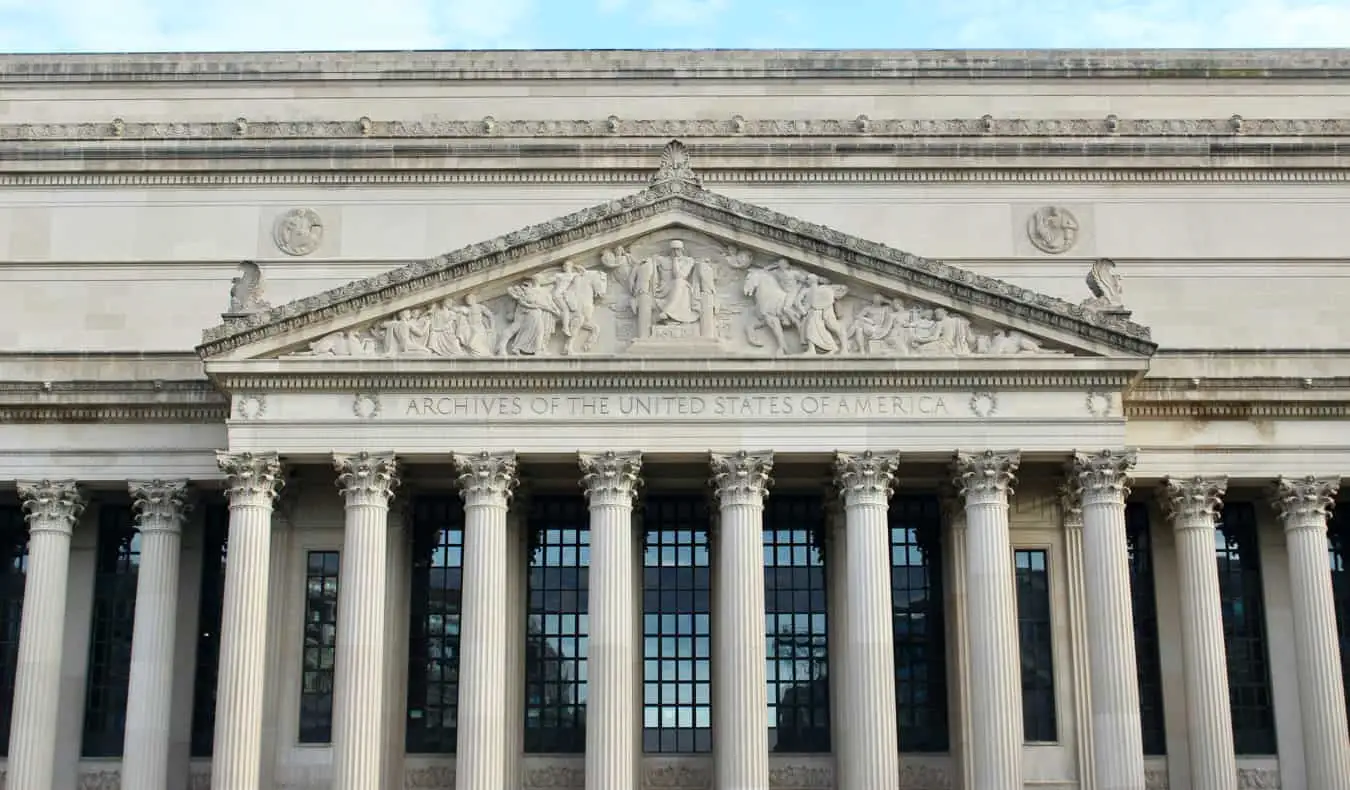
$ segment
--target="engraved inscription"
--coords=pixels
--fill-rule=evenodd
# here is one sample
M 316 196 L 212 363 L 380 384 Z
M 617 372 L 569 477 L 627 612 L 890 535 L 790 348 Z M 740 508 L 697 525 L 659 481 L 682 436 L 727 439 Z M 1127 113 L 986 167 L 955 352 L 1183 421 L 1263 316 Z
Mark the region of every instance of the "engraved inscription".
M 952 404 L 961 401 L 958 393 L 903 393 L 863 394 L 815 393 L 757 394 L 641 394 L 609 393 L 592 395 L 420 395 L 397 398 L 395 407 L 385 413 L 402 418 L 443 418 L 468 420 L 551 419 L 658 419 L 833 418 L 952 418 Z

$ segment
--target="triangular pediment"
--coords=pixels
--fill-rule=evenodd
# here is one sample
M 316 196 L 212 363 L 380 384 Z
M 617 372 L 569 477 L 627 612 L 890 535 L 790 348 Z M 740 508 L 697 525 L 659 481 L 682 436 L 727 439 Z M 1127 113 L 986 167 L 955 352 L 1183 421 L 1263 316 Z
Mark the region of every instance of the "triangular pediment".
M 1146 359 L 1156 350 L 1147 330 L 1116 312 L 1077 305 L 704 190 L 677 157 L 672 167 L 667 161 L 651 186 L 635 194 L 290 303 L 238 316 L 206 332 L 198 353 L 208 362 L 269 359 L 380 360 L 443 360 L 450 365 L 466 361 L 579 357 L 768 357 L 806 354 L 905 359 L 977 357 L 1108 357 Z

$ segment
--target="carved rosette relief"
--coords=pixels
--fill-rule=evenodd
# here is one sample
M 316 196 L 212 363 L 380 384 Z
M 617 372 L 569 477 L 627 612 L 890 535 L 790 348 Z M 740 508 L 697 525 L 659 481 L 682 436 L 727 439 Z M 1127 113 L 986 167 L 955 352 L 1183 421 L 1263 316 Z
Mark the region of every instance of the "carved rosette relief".
M 951 309 L 902 296 L 838 282 L 781 258 L 769 259 L 689 231 L 668 229 L 583 257 L 570 258 L 503 283 L 490 284 L 472 293 L 457 294 L 320 337 L 292 356 L 465 358 L 565 356 L 579 354 L 677 354 L 695 352 L 756 356 L 803 355 L 888 357 L 1061 356 L 1065 354 L 1022 332 L 978 321 Z
M 630 506 L 641 484 L 642 457 L 640 451 L 617 453 L 612 450 L 601 453 L 579 453 L 579 465 L 583 474 L 581 483 L 590 507 Z
M 324 227 L 321 219 L 315 210 L 307 208 L 295 208 L 285 212 L 276 219 L 273 228 L 273 239 L 279 250 L 288 255 L 295 256 L 302 256 L 310 254 L 317 250 L 322 242 Z
M 1282 786 L 1281 778 L 1278 770 L 1273 768 L 1238 768 L 1238 790 L 1279 790 Z
M 1077 241 L 1079 226 L 1077 218 L 1066 208 L 1055 206 L 1044 206 L 1032 213 L 1028 220 L 1027 227 L 1028 238 L 1037 249 L 1050 254 L 1061 254 L 1071 249 Z
M 183 518 L 189 509 L 187 480 L 164 481 L 154 480 L 150 481 L 129 481 L 128 486 L 137 520 L 138 529 L 143 533 L 155 531 L 181 532 Z
M 82 770 L 78 775 L 76 790 L 120 790 L 121 786 L 120 770 Z
M 1301 478 L 1290 478 L 1282 477 L 1277 480 L 1271 494 L 1271 501 L 1281 520 L 1286 531 L 1301 529 L 1312 529 L 1323 530 L 1339 489 L 1339 480 L 1335 478 L 1322 478 L 1308 476 Z
M 454 765 L 439 765 L 409 768 L 405 770 L 404 787 L 410 790 L 454 790 L 456 783 L 456 770 Z

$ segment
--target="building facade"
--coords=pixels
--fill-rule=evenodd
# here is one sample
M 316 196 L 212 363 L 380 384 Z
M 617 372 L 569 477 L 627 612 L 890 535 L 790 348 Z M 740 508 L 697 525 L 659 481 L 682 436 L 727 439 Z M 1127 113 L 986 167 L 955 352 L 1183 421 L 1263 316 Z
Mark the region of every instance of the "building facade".
M 0 329 L 0 525 L 7 560 L 0 575 L 0 716 L 10 790 L 366 790 L 370 788 L 756 790 L 1212 790 L 1349 788 L 1350 514 L 1337 498 L 1350 466 L 1350 319 L 1345 315 L 1350 53 L 1272 52 L 558 52 L 16 56 L 0 58 L 0 235 L 8 308 Z

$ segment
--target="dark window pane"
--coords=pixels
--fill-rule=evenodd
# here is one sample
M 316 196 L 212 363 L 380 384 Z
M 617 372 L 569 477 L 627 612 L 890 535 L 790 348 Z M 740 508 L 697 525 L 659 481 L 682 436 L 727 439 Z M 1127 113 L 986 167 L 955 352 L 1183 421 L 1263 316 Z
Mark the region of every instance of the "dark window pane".
M 340 556 L 338 551 L 311 551 L 307 553 L 305 593 L 304 638 L 302 652 L 302 674 L 298 739 L 300 743 L 322 744 L 331 742 L 332 720 Z
M 906 753 L 938 753 L 948 751 L 949 744 L 941 540 L 941 514 L 938 497 L 929 495 L 897 495 L 891 500 L 888 516 L 890 534 L 895 672 L 899 750 Z
M 766 654 L 768 663 L 766 668 L 770 749 L 777 752 L 824 753 L 830 752 L 827 620 L 825 567 L 820 551 L 824 527 L 824 501 L 820 495 L 775 494 L 767 500 L 763 531 L 767 641 Z
M 17 658 L 27 562 L 28 535 L 22 510 L 16 503 L 0 506 L 0 578 L 0 756 L 7 756 L 17 665 Z
M 141 538 L 135 527 L 133 511 L 129 504 L 104 504 L 99 507 L 98 542 L 95 572 L 95 584 L 82 742 L 82 755 L 86 757 L 121 757 L 123 745 Z
M 711 629 L 709 555 L 707 537 L 708 515 L 705 495 L 650 495 L 644 509 L 645 541 L 643 571 L 643 745 L 646 752 L 690 753 L 711 751 L 710 647 Z
M 1127 540 L 1140 703 L 1143 750 L 1145 755 L 1166 755 L 1166 746 L 1154 572 L 1152 558 L 1151 534 L 1148 507 L 1143 503 L 1130 503 L 1126 509 Z
M 1055 705 L 1053 650 L 1053 629 L 1049 587 L 1048 554 L 1045 550 L 1014 550 L 1022 674 L 1024 740 L 1031 742 L 1052 742 L 1057 740 L 1057 721 Z
M 528 529 L 535 538 L 529 569 L 529 601 L 526 642 L 526 702 L 524 744 L 526 753 L 585 753 L 585 726 L 589 545 L 589 515 L 584 498 L 578 494 L 570 496 L 536 496 L 532 502 Z
M 460 615 L 462 580 L 463 530 L 463 507 L 459 497 L 452 495 L 421 496 L 413 501 L 412 548 L 406 748 L 410 754 L 454 754 L 456 747 L 457 727 Z
M 1249 502 L 1233 502 L 1225 505 L 1216 532 L 1216 551 L 1230 690 L 1230 701 L 1236 753 L 1240 755 L 1276 755 L 1275 731 L 1266 639 L 1264 604 L 1255 505 Z
M 1346 692 L 1347 709 L 1350 710 L 1350 504 L 1342 503 L 1337 507 L 1329 528 L 1329 541 L 1332 583 L 1339 638 L 1341 664 Z
M 191 734 L 191 757 L 208 757 L 212 755 L 216 696 L 219 663 L 220 631 L 222 621 L 229 510 L 224 503 L 214 502 L 204 508 L 204 527 L 203 560 L 201 578 Z

